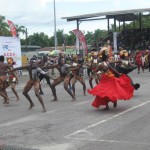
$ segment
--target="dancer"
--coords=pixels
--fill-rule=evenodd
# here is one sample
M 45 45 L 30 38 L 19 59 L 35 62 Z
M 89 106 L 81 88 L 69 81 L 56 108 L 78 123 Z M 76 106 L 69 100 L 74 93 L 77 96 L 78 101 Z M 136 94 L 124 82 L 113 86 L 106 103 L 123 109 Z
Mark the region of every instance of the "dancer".
M 51 89 L 52 89 L 50 80 L 49 76 L 48 78 L 46 74 L 46 77 L 44 74 L 40 74 L 39 76 L 40 82 L 40 88 L 39 86 L 40 91 L 39 94 L 41 95 L 45 94 L 44 93 L 41 86 L 41 82 L 44 78 L 45 79 L 50 88 Z M 47 56 L 43 56 L 43 57 L 42 61 L 39 61 L 38 64 L 39 67 L 45 67 L 52 64 L 52 63 L 48 61 L 48 57 Z M 44 72 L 48 72 L 50 70 L 48 69 L 43 69 Z
M 70 89 L 71 88 L 68 88 L 69 83 L 70 79 L 69 71 L 72 66 L 68 64 L 65 64 L 65 59 L 62 57 L 60 57 L 58 61 L 58 64 L 50 65 L 52 66 L 43 67 L 43 69 L 49 69 L 54 68 L 58 69 L 58 70 L 60 74 L 60 76 L 55 79 L 54 80 L 51 85 L 54 98 L 52 101 L 58 101 L 57 95 L 56 92 L 56 87 L 55 89 L 56 85 L 57 85 L 62 82 L 64 81 L 64 88 L 72 98 L 72 101 L 75 101 L 76 100 L 75 97 Z
M 130 78 L 128 74 L 133 71 L 133 70 L 137 68 L 137 66 L 133 64 L 129 61 L 128 52 L 124 50 L 125 51 L 120 51 L 120 60 L 119 61 L 115 61 L 117 65 L 115 66 L 117 67 L 115 67 L 118 72 L 121 73 L 125 74 L 129 77 L 131 81 L 131 85 L 136 89 L 134 90 L 138 90 L 140 88 L 140 84 L 138 83 L 134 83 L 132 79 Z
M 8 83 L 9 79 L 9 76 L 4 71 L 9 69 L 10 70 L 11 69 L 11 65 L 10 65 L 6 63 L 4 63 L 5 58 L 4 57 L 2 54 L 0 57 L 0 95 L 4 98 L 4 102 L 2 103 L 7 104 L 9 104 L 9 99 L 7 95 L 6 89 L 9 85 L 9 81 Z
M 16 90 L 16 86 L 18 83 L 18 75 L 17 71 L 11 71 L 13 72 L 9 72 L 9 84 L 11 88 L 11 89 L 15 95 L 17 99 L 15 100 L 17 101 L 21 100 L 20 99 Z M 14 68 L 12 67 L 16 64 L 15 63 L 12 57 L 8 58 L 7 57 L 7 62 L 10 66 L 11 64 L 11 66 L 10 70 Z
M 98 75 L 102 73 L 99 71 L 100 72 L 95 72 L 95 70 L 101 61 L 100 60 L 98 57 L 98 53 L 96 52 L 93 53 L 93 58 L 92 58 L 90 66 L 89 66 L 92 70 L 91 74 L 89 78 L 89 83 L 92 90 L 93 86 L 93 83 L 92 82 L 94 78 L 97 85 L 99 83 L 100 75 Z
M 85 64 L 89 67 L 87 67 L 87 74 L 89 78 L 90 76 L 92 71 L 91 67 L 90 63 L 91 64 L 92 57 L 90 52 L 85 60 Z
M 144 73 L 146 61 L 145 57 L 146 57 L 144 53 L 145 52 L 142 52 L 141 61 L 142 74 L 143 73 Z
M 150 71 L 150 51 L 148 51 L 147 58 L 148 68 L 149 73 Z
M 44 112 L 46 112 L 46 108 L 45 106 L 42 98 L 39 94 L 39 88 L 40 82 L 38 76 L 39 74 L 43 74 L 46 75 L 46 72 L 45 72 L 38 67 L 36 61 L 37 60 L 33 58 L 30 60 L 30 64 L 26 66 L 23 66 L 15 68 L 9 71 L 6 72 L 10 72 L 18 70 L 27 69 L 29 73 L 29 78 L 30 78 L 26 85 L 25 86 L 23 91 L 23 95 L 26 97 L 30 104 L 29 110 L 33 108 L 34 106 L 34 104 L 31 98 L 28 94 L 28 93 L 34 85 L 34 90 L 35 94 L 42 106 L 43 113 Z
M 140 51 L 138 49 L 136 52 L 136 56 L 135 57 L 136 63 L 138 70 L 138 74 L 140 74 L 140 69 L 142 65 L 142 58 L 141 60 L 142 55 Z
M 118 72 L 109 65 L 108 60 L 108 55 L 104 54 L 106 53 L 104 51 L 102 54 L 102 59 L 103 61 L 98 67 L 95 71 L 96 72 L 100 70 L 101 72 L 102 70 L 102 74 L 100 83 L 93 88 L 92 90 L 88 90 L 89 93 L 95 96 L 96 96 L 95 100 L 93 101 L 92 106 L 98 108 L 102 105 L 106 106 L 106 109 L 109 109 L 109 107 L 108 103 L 111 102 L 113 103 L 115 109 L 116 106 L 117 108 L 117 100 L 127 100 L 131 98 L 132 98 L 134 90 L 133 86 L 131 86 L 130 81 L 130 79 L 125 75 L 123 75 Z M 116 74 L 120 77 L 115 77 L 115 75 Z
M 86 89 L 86 87 L 85 82 L 83 76 L 83 66 L 84 60 L 80 59 L 78 59 L 75 57 L 71 60 L 73 61 L 72 65 L 76 68 L 73 68 L 71 69 L 73 77 L 72 80 L 72 84 L 73 94 L 75 97 L 75 84 L 77 81 L 77 80 L 82 84 L 83 88 L 83 93 L 85 97 L 86 93 L 85 95 Z

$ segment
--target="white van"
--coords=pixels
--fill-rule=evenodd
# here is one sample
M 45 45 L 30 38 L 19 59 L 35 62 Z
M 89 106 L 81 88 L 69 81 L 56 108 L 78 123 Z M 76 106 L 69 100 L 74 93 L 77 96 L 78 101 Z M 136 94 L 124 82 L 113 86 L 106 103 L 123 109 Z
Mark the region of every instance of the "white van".
M 38 57 L 43 57 L 44 55 L 48 55 L 50 51 L 38 51 Z

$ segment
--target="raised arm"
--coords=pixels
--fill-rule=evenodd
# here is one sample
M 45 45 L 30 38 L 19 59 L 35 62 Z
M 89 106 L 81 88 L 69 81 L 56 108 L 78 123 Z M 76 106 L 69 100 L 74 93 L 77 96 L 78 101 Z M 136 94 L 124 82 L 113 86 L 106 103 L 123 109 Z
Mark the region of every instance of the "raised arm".
M 120 63 L 121 65 L 122 61 L 120 60 L 116 61 L 109 61 L 109 64 L 119 63 L 118 64 Z
M 31 65 L 26 65 L 28 66 L 23 66 L 11 69 L 7 71 L 3 71 L 6 73 L 12 72 L 18 70 L 26 69 Z
M 103 64 L 102 64 L 98 65 L 98 66 L 93 72 L 95 73 L 102 70 L 103 66 Z
M 123 74 L 121 73 L 120 73 L 115 69 L 109 65 L 109 69 L 115 74 L 119 75 L 119 76 Z
M 58 64 L 54 64 L 52 65 L 48 65 L 40 68 L 45 69 L 51 69 L 59 67 L 58 66 Z

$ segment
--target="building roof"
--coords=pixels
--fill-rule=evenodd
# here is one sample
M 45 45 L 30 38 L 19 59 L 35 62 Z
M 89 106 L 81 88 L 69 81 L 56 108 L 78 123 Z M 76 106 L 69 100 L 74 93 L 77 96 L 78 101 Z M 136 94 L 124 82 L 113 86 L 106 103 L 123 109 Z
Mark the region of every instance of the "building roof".
M 130 21 L 134 19 L 138 19 L 136 18 L 137 14 L 147 12 L 149 12 L 149 16 L 150 14 L 150 8 L 145 8 L 143 9 L 136 9 L 126 10 L 114 11 L 102 12 L 90 14 L 79 15 L 77 16 L 66 17 L 62 17 L 62 19 L 67 19 L 67 21 L 76 21 L 78 20 L 83 21 L 94 20 L 109 19 L 116 17 L 118 18 L 115 18 L 119 21 L 125 20 L 126 21 Z M 105 17 L 103 18 L 97 18 L 99 17 Z M 95 19 L 90 19 L 93 18 Z
M 35 45 L 26 45 L 28 46 L 24 45 L 21 45 L 21 48 L 28 48 L 33 49 L 31 48 L 36 49 L 36 48 L 39 49 L 42 47 Z
M 54 50 L 50 47 L 43 47 L 45 48 L 41 48 L 37 51 L 50 51 Z

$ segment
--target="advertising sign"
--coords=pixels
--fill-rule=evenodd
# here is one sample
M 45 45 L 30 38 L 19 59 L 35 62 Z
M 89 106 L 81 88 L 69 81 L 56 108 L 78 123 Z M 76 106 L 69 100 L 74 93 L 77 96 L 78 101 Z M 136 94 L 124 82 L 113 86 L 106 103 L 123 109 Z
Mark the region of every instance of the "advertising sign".
M 11 58 L 12 57 L 15 63 L 14 68 L 22 66 L 21 52 L 21 48 L 20 39 L 15 37 L 6 37 L 0 36 L 0 55 L 4 55 L 5 59 L 5 62 L 7 62 L 7 58 Z

